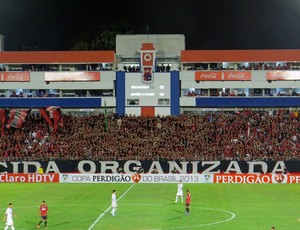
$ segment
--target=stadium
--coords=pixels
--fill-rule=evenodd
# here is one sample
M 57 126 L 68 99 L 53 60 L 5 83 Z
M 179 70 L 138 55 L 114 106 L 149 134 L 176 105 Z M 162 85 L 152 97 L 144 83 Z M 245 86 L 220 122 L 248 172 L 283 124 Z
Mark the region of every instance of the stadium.
M 0 163 L 1 201 L 3 213 L 6 204 L 13 202 L 15 215 L 14 224 L 16 229 L 24 230 L 35 229 L 39 219 L 37 215 L 40 202 L 46 200 L 49 207 L 48 228 L 76 230 L 95 229 L 162 229 L 245 229 L 269 229 L 272 225 L 279 229 L 300 229 L 299 211 L 295 204 L 299 202 L 298 184 L 300 180 L 299 145 L 300 134 L 299 115 L 300 99 L 300 50 L 185 50 L 185 35 L 179 34 L 160 35 L 149 34 L 145 35 L 116 35 L 116 51 L 0 51 L 0 116 L 1 132 L 0 147 L 1 159 Z M 187 216 L 185 203 L 174 203 L 179 180 L 183 182 L 184 193 L 188 188 L 191 196 L 190 212 Z M 112 212 L 111 193 L 116 190 L 118 207 L 116 213 Z M 6 223 L 0 222 L 0 228 Z

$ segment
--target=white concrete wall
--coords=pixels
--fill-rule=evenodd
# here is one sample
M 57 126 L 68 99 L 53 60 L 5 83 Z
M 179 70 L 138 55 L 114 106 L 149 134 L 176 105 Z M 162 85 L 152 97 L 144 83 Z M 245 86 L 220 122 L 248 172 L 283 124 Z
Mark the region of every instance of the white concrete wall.
M 152 35 L 116 35 L 116 56 L 126 56 L 131 57 L 140 54 L 135 51 L 141 50 L 141 48 L 143 43 L 153 43 L 156 50 L 160 51 L 160 53 L 167 57 L 175 57 L 181 55 L 181 50 L 185 50 L 185 35 L 171 35 L 173 34 L 165 35 L 156 35 L 150 34 Z

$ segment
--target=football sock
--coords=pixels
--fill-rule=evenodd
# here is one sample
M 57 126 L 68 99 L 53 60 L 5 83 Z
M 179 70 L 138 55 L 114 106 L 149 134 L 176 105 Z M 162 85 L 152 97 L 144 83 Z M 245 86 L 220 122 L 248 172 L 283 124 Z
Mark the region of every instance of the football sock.
M 8 226 L 6 226 L 4 230 L 7 230 L 8 228 Z
M 43 222 L 41 221 L 37 224 L 39 225 Z
M 189 208 L 186 208 L 186 213 L 189 213 Z
M 112 209 L 112 214 L 114 217 L 116 209 Z
M 45 221 L 45 228 L 47 225 L 47 221 Z

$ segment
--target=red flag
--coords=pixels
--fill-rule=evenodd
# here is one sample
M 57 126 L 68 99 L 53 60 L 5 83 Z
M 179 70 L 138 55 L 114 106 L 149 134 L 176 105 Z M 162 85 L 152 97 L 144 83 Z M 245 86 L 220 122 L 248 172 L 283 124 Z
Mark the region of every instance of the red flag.
M 52 121 L 44 108 L 40 108 L 39 112 L 40 110 L 40 115 L 44 118 L 50 127 L 53 128 L 53 124 Z
M 62 120 L 60 107 L 54 106 L 50 106 L 46 108 L 47 109 L 41 108 L 40 111 L 41 115 L 47 122 L 52 129 L 53 127 L 53 131 L 55 134 L 58 130 L 59 126 L 62 126 L 63 122 Z
M 1 130 L 1 134 L 2 136 L 5 135 L 5 129 L 6 115 L 6 109 L 0 109 L 0 120 L 2 125 Z
M 58 129 L 58 124 L 60 120 L 60 110 L 57 109 L 52 111 L 53 117 L 54 132 L 56 133 Z

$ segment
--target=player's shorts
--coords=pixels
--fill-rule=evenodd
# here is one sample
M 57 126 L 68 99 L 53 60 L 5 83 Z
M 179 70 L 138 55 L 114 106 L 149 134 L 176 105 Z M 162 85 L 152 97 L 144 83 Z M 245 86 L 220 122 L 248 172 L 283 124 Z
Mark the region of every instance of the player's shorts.
M 186 203 L 185 206 L 188 207 L 190 206 L 190 203 Z
M 47 215 L 43 216 L 41 216 L 41 220 L 45 221 L 46 219 L 47 221 Z
M 13 226 L 14 224 L 12 218 L 7 218 L 6 223 L 7 226 Z
M 175 195 L 179 196 L 183 196 L 183 192 L 181 191 L 182 192 L 177 192 L 177 194 Z

